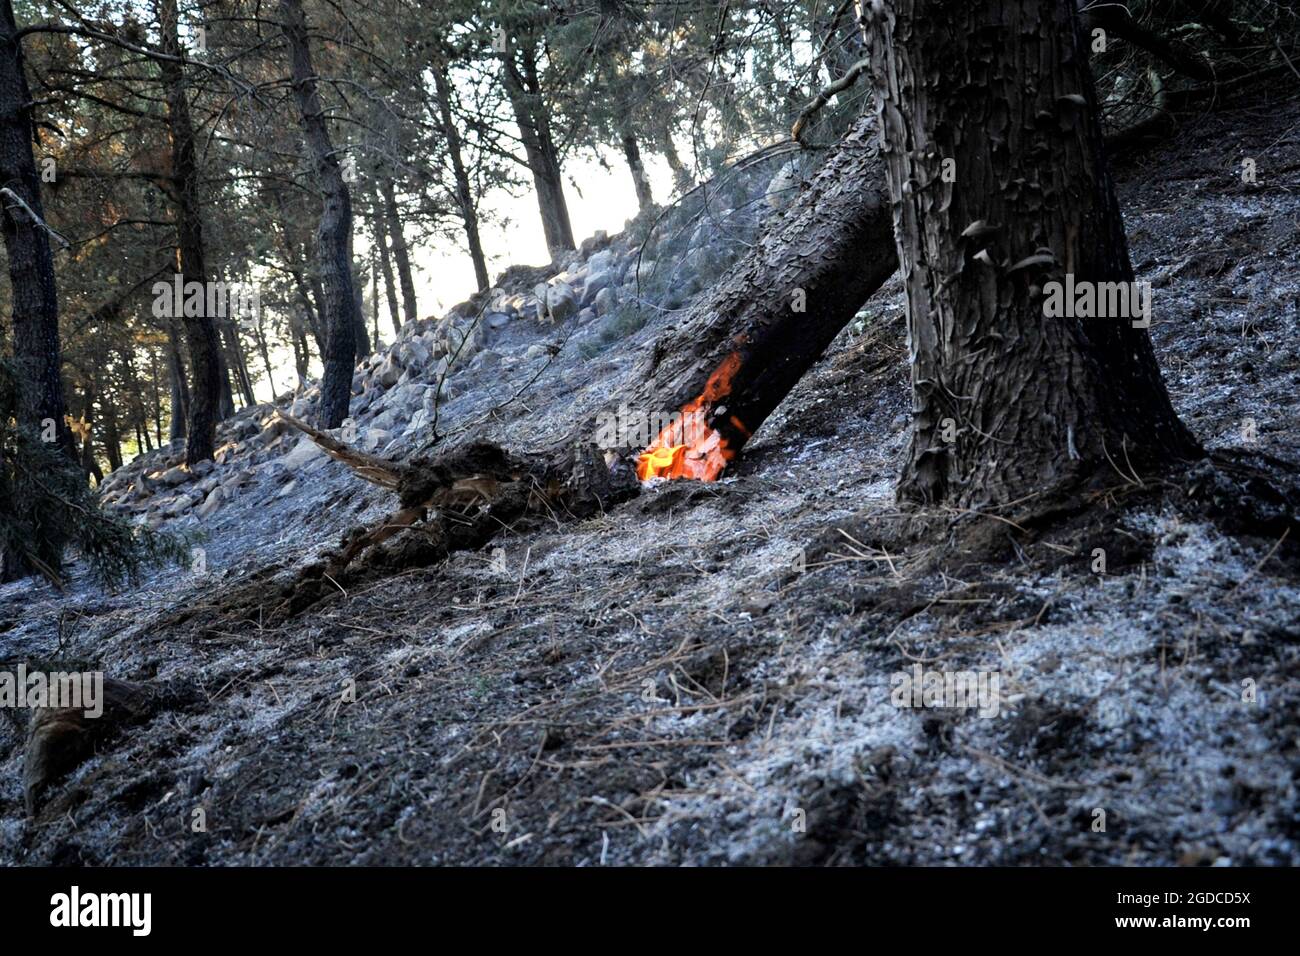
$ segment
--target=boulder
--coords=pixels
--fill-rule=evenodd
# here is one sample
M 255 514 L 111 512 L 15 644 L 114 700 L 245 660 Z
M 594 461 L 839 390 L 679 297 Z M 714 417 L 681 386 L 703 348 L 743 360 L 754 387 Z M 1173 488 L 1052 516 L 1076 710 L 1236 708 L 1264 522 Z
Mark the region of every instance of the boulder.
M 202 519 L 207 517 L 213 513 L 220 505 L 223 499 L 224 492 L 221 486 L 217 486 L 210 491 L 196 510 L 196 515 Z
M 600 316 L 604 316 L 614 309 L 617 303 L 617 298 L 616 294 L 612 288 L 604 288 L 594 298 L 593 306 L 595 315 Z
M 291 470 L 298 470 L 309 466 L 326 457 L 326 453 L 308 435 L 303 435 L 295 446 L 285 455 L 280 460 L 285 467 Z
M 190 481 L 195 477 L 194 473 L 182 463 L 150 477 L 169 487 L 175 487 Z
M 403 369 L 389 356 L 384 359 L 377 370 L 376 377 L 378 384 L 384 388 L 390 388 L 397 384 Z
M 565 321 L 577 313 L 579 307 L 577 297 L 569 283 L 561 281 L 556 283 L 549 288 L 546 299 L 547 309 L 551 322 L 556 323 Z

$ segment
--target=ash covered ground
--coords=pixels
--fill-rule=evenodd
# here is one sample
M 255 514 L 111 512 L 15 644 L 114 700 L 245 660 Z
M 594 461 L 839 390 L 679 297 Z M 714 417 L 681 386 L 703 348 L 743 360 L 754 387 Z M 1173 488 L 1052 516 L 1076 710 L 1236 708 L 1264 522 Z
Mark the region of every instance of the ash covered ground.
M 220 463 L 204 474 L 178 473 L 166 451 L 128 465 L 105 486 L 104 500 L 142 522 L 194 535 L 207 570 L 166 570 L 125 593 L 100 593 L 78 572 L 68 595 L 31 581 L 0 588 L 0 661 L 72 662 L 170 691 L 165 705 L 118 731 L 49 792 L 34 818 L 24 811 L 22 719 L 0 718 L 0 862 L 8 864 L 1125 864 L 1262 865 L 1299 863 L 1300 562 L 1291 543 L 1180 505 L 1214 477 L 1194 469 L 1179 478 L 1176 496 L 1116 476 L 1113 492 L 1023 547 L 1013 527 L 996 547 L 933 566 L 924 543 L 898 553 L 866 542 L 873 522 L 891 521 L 893 484 L 907 436 L 908 391 L 901 287 L 896 279 L 874 298 L 756 436 L 724 482 L 665 482 L 595 519 L 498 537 L 491 552 L 464 553 L 339 594 L 276 627 L 228 613 L 232 589 L 288 581 L 353 527 L 378 522 L 397 505 L 258 406 L 222 426 Z M 396 459 L 427 451 L 435 423 L 443 445 L 481 436 L 521 451 L 555 439 L 627 386 L 639 356 L 799 180 L 784 167 L 776 190 L 739 183 L 635 256 L 644 228 L 590 242 L 563 274 L 512 269 L 503 300 L 414 325 L 359 372 L 353 409 L 361 445 Z M 1156 289 L 1153 337 L 1178 412 L 1210 449 L 1239 448 L 1297 462 L 1300 292 L 1300 100 L 1285 97 L 1208 117 L 1117 174 L 1135 267 Z M 1002 713 L 895 706 L 891 677 L 921 668 L 998 672 Z M 308 413 L 310 393 L 284 398 L 283 409 Z M 1244 156 L 1257 160 L 1258 183 L 1241 182 Z M 1093 571 L 1096 547 L 1108 553 L 1105 574 Z

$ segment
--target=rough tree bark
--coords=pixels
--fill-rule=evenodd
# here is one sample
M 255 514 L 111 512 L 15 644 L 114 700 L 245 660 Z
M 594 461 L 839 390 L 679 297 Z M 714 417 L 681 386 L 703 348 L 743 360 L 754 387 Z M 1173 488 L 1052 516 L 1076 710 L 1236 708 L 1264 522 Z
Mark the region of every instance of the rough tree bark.
M 18 407 L 19 424 L 39 434 L 44 421 L 53 420 L 57 444 L 75 461 L 76 449 L 65 419 L 65 403 L 60 373 L 61 359 L 58 326 L 58 304 L 49 232 L 46 228 L 32 146 L 33 136 L 32 103 L 11 3 L 6 0 L 0 6 L 0 185 L 9 189 L 19 202 L 4 198 L 0 215 L 12 292 L 13 360 L 19 388 Z
M 453 116 L 451 84 L 444 64 L 438 64 L 433 70 L 440 119 L 449 157 L 452 163 L 455 185 L 455 198 L 462 221 L 479 291 L 489 289 L 490 280 L 480 236 L 478 217 L 470 181 L 464 162 L 461 138 Z
M 524 44 L 520 53 L 523 68 L 508 51 L 502 54 L 501 77 L 518 126 L 528 165 L 534 180 L 538 204 L 548 251 L 554 262 L 576 247 L 564 192 L 559 156 L 553 140 L 549 117 L 540 86 L 535 54 L 530 41 Z
M 172 58 L 159 60 L 159 69 L 166 91 L 168 120 L 171 143 L 172 179 L 171 188 L 176 209 L 178 271 L 186 282 L 207 283 L 199 192 L 196 141 L 190 114 L 183 65 Z M 233 410 L 228 376 L 221 350 L 221 342 L 214 320 L 202 307 L 198 316 L 184 316 L 183 323 L 193 377 L 186 424 L 186 462 L 191 465 L 213 457 L 217 418 Z M 178 31 L 177 0 L 159 0 L 157 8 L 162 52 L 169 58 L 183 56 Z
M 52 422 L 55 441 L 73 462 L 77 460 L 75 441 L 66 423 L 58 323 L 58 304 L 49 234 L 46 229 L 32 147 L 34 129 L 31 112 L 32 102 L 11 2 L 0 3 L 0 185 L 8 190 L 0 217 L 11 285 L 13 340 L 12 359 L 16 376 L 18 425 L 36 435 L 47 433 L 45 423 Z M 29 563 L 19 551 L 8 551 L 0 562 L 0 580 L 16 580 L 30 573 Z
M 310 55 L 306 24 L 300 0 L 279 0 L 282 29 L 289 46 L 293 90 L 308 149 L 324 204 L 318 230 L 319 277 L 323 288 L 325 337 L 319 418 L 324 428 L 338 428 L 349 411 L 356 345 L 357 306 L 349 250 L 352 217 L 350 195 L 329 133 Z
M 1009 500 L 1113 465 L 1124 474 L 1198 454 L 1198 445 L 1171 408 L 1146 331 L 1122 317 L 1045 318 L 1044 284 L 1072 274 L 1077 282 L 1130 283 L 1134 278 L 1115 194 L 1107 170 L 1092 79 L 1072 0 L 885 0 L 868 6 L 870 52 L 900 259 L 908 293 L 908 329 L 913 399 L 913 436 L 899 490 L 902 499 L 967 507 Z

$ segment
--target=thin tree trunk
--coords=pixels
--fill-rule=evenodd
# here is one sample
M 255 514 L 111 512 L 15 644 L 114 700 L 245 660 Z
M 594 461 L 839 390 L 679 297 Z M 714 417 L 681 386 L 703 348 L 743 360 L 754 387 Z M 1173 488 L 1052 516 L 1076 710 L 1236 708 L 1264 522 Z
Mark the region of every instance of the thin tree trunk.
M 451 85 L 444 65 L 438 64 L 433 70 L 440 117 L 447 150 L 451 160 L 456 187 L 455 197 L 464 228 L 479 291 L 490 288 L 490 281 L 480 236 L 478 218 L 470 181 L 463 159 L 461 138 L 452 113 Z
M 534 183 L 548 251 L 554 262 L 576 247 L 564 194 L 561 167 L 550 129 L 550 122 L 540 88 L 534 53 L 530 45 L 522 50 L 523 66 L 522 72 L 510 53 L 502 55 L 502 80 L 511 104 Z
M 301 243 L 297 240 L 283 195 L 278 189 L 273 194 L 279 216 L 280 230 L 286 265 L 294 284 L 296 291 L 303 303 L 307 325 L 317 346 L 318 355 L 325 356 L 325 340 L 321 317 L 323 310 L 323 297 L 318 284 L 309 284 L 305 272 L 305 258 Z
M 186 437 L 186 424 L 189 418 L 190 397 L 179 338 L 174 320 L 168 320 L 168 370 L 171 414 L 169 429 L 169 441 L 175 441 Z
M 109 465 L 109 472 L 118 470 L 123 464 L 119 423 L 117 412 L 117 404 L 114 400 L 115 396 L 106 396 L 106 400 L 102 404 L 105 426 L 103 441 L 105 456 Z
M 180 63 L 164 59 L 158 66 L 166 91 L 178 240 L 178 270 L 185 283 L 198 282 L 205 287 L 208 280 L 204 252 L 195 136 L 191 120 L 183 70 Z M 220 339 L 212 317 L 207 315 L 205 305 L 197 316 L 184 316 L 183 320 L 194 384 L 188 403 L 186 462 L 191 465 L 213 457 L 217 419 L 229 401 L 229 382 L 221 352 Z M 176 0 L 159 0 L 158 13 L 162 50 L 169 56 L 181 56 Z
M 403 323 L 418 320 L 418 312 L 412 272 L 407 245 L 391 178 L 383 177 L 381 181 L 384 203 L 385 214 L 390 236 L 391 248 L 396 267 L 401 292 L 403 309 Z
M 235 378 L 246 407 L 256 403 L 246 359 L 235 318 L 227 316 L 221 323 L 221 331 L 228 359 L 228 366 L 234 370 Z M 233 407 L 230 414 L 234 414 Z
M 348 415 L 355 356 L 356 302 L 349 252 L 351 228 L 351 200 L 326 123 L 310 55 L 306 24 L 300 0 L 280 0 L 279 9 L 291 57 L 292 85 L 300 119 L 323 199 L 323 207 L 318 231 L 319 273 L 324 298 L 326 338 L 319 418 L 323 428 L 337 428 Z
M 372 242 L 371 251 L 370 276 L 371 280 L 371 324 L 373 340 L 373 349 L 377 352 L 383 347 L 380 337 L 379 321 L 380 303 L 380 273 L 378 249 Z
M 397 294 L 387 236 L 387 231 L 384 225 L 386 218 L 378 193 L 371 193 L 374 200 L 370 225 L 371 233 L 379 252 L 380 264 L 383 274 L 388 309 L 395 333 L 400 336 L 402 322 L 399 310 Z
M 97 486 L 102 483 L 103 475 L 94 454 L 93 441 L 95 418 L 95 405 L 97 389 L 97 383 L 94 375 L 88 375 L 86 383 L 83 410 L 81 418 L 85 422 L 86 430 L 80 451 L 80 459 L 83 471 L 89 476 L 94 477 Z
M 264 317 L 259 314 L 255 330 L 257 346 L 266 371 L 272 402 L 276 398 L 277 390 L 274 381 L 267 340 L 264 327 Z
M 353 276 L 358 277 L 354 284 L 354 296 L 355 304 L 354 319 L 355 323 L 354 334 L 356 349 L 354 360 L 354 365 L 359 365 L 361 361 L 371 353 L 371 347 L 364 314 L 364 270 L 360 268 L 354 255 L 353 236 L 350 229 L 348 237 L 348 253 Z
M 150 346 L 149 350 L 150 362 L 151 390 L 151 415 L 154 428 L 155 444 L 160 447 L 163 443 L 161 423 L 162 417 L 162 408 L 160 382 L 158 366 L 158 355 L 155 347 Z
M 1043 292 L 1051 281 L 1131 283 L 1134 279 L 1117 202 L 1106 166 L 1092 78 L 1073 0 L 985 0 L 981 3 L 886 0 L 869 6 L 869 44 L 899 251 L 907 292 L 913 402 L 913 438 L 899 490 L 903 499 L 968 507 L 1013 500 L 1029 492 L 1113 466 L 1125 475 L 1198 453 L 1198 445 L 1171 408 L 1147 333 L 1124 316 L 1046 318 Z
M 635 136 L 630 132 L 625 132 L 621 138 L 622 148 L 632 176 L 640 210 L 644 211 L 653 207 L 654 203 L 652 190 L 643 164 L 639 147 Z
M 670 128 L 665 128 L 659 141 L 660 152 L 664 157 L 673 175 L 675 185 L 679 194 L 686 194 L 693 186 L 692 178 L 689 171 L 680 158 L 672 138 L 672 132 Z
M 303 317 L 291 307 L 289 311 L 290 337 L 294 356 L 295 368 L 299 386 L 302 386 L 308 377 L 310 359 Z M 310 307 L 303 301 L 304 310 Z

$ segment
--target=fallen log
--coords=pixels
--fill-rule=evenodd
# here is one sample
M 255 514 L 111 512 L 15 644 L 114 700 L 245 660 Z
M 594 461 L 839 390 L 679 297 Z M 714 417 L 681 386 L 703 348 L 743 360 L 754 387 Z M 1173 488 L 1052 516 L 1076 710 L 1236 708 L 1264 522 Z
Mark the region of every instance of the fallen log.
M 400 508 L 379 526 L 350 533 L 338 549 L 282 589 L 269 620 L 295 615 L 330 594 L 345 593 L 350 585 L 410 567 L 433 564 L 454 550 L 479 549 L 504 529 L 587 516 L 638 494 L 640 477 L 716 479 L 865 302 L 897 268 L 892 215 L 870 117 L 859 119 L 788 210 L 713 289 L 701 297 L 644 357 L 636 371 L 637 385 L 551 447 L 519 456 L 486 442 L 471 443 L 433 458 L 398 463 L 360 452 L 282 411 L 279 415 L 363 478 L 398 494 Z M 637 422 L 667 422 L 654 428 L 609 428 L 621 409 L 635 408 Z M 253 594 L 258 615 L 264 614 L 265 595 Z
M 618 455 L 634 454 L 640 477 L 716 479 L 865 302 L 897 268 L 892 216 L 871 117 L 860 117 L 789 209 L 719 283 L 697 301 L 680 322 L 661 337 L 639 367 L 634 394 L 621 396 L 575 437 Z M 648 443 L 638 443 L 639 429 L 619 429 L 610 434 L 615 404 L 631 407 L 639 421 L 672 418 Z

